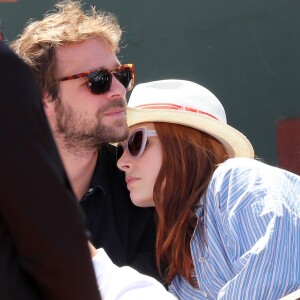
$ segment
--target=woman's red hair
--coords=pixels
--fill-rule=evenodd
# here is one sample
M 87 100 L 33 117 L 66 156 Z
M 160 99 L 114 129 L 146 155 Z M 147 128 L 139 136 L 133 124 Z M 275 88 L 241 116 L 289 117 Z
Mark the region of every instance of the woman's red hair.
M 192 128 L 180 125 L 167 123 L 154 123 L 163 149 L 163 162 L 154 187 L 153 197 L 157 213 L 158 220 L 156 250 L 156 258 L 159 269 L 162 270 L 166 265 L 166 272 L 162 275 L 168 285 L 177 274 L 186 278 L 194 287 L 198 285 L 193 277 L 194 270 L 190 247 L 190 243 L 197 221 L 195 214 L 195 209 L 201 197 L 205 192 L 212 175 L 217 166 L 228 158 L 227 152 L 224 146 L 217 140 L 208 134 Z M 205 241 L 204 230 L 204 225 L 203 223 L 198 227 Z

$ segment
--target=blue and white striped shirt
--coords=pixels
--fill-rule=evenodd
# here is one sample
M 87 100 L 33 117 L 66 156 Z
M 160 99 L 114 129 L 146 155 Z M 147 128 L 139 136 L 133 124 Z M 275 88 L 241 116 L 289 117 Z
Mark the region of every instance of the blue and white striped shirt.
M 203 217 L 206 225 L 206 247 L 196 227 L 190 245 L 195 268 L 195 275 L 200 288 L 192 288 L 187 281 L 179 276 L 174 279 L 169 290 L 180 299 L 277 299 L 300 288 L 300 177 L 296 175 L 278 168 L 272 167 L 255 160 L 240 158 L 234 158 L 227 161 L 218 167 L 214 173 L 205 196 L 199 202 L 206 202 L 205 215 L 200 207 L 196 211 L 198 219 Z

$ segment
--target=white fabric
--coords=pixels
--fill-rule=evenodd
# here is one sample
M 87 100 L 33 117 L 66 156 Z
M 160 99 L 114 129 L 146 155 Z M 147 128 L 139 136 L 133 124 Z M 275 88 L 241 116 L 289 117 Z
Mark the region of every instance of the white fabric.
M 97 250 L 97 254 L 92 259 L 96 275 L 98 286 L 101 294 L 102 300 L 145 300 L 149 299 L 170 300 L 178 299 L 166 290 L 163 285 L 153 278 L 142 274 L 127 266 L 123 267 L 117 267 L 110 259 L 103 248 Z
M 151 105 L 160 104 L 167 104 L 191 108 L 201 111 L 210 115 L 224 123 L 227 123 L 225 111 L 221 103 L 214 94 L 204 87 L 191 81 L 169 79 L 171 80 L 163 80 L 144 83 L 136 85 L 131 95 L 127 106 L 132 108 L 141 107 L 146 104 L 153 104 Z

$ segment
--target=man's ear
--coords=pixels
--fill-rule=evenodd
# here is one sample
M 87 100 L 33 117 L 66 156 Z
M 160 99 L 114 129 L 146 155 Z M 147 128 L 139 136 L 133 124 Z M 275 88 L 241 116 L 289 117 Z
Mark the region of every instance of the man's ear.
M 47 107 L 49 103 L 52 99 L 49 93 L 50 92 L 43 92 L 42 98 L 42 102 L 44 107 Z
M 45 113 L 48 116 L 46 117 L 50 117 L 53 113 L 54 107 L 54 101 L 49 92 L 44 92 L 42 97 L 42 101 Z

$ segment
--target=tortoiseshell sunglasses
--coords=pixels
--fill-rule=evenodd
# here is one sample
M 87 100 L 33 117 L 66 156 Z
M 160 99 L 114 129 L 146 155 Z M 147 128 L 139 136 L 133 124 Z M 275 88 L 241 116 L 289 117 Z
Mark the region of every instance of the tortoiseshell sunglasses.
M 112 71 L 110 71 L 107 69 L 96 70 L 88 72 L 85 72 L 61 78 L 59 81 L 63 81 L 75 79 L 80 78 L 85 78 L 88 88 L 91 93 L 96 95 L 103 94 L 109 91 L 111 87 L 112 80 L 112 76 L 114 76 L 126 89 L 128 91 L 132 89 L 134 84 L 134 64 L 125 64 Z

